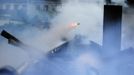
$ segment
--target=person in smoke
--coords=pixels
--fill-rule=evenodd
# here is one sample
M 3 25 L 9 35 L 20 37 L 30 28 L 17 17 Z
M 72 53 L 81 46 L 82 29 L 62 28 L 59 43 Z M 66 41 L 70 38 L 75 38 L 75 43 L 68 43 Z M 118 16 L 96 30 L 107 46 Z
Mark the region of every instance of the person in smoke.
M 18 75 L 17 72 L 13 67 L 9 66 L 5 66 L 5 67 L 0 68 L 0 75 Z

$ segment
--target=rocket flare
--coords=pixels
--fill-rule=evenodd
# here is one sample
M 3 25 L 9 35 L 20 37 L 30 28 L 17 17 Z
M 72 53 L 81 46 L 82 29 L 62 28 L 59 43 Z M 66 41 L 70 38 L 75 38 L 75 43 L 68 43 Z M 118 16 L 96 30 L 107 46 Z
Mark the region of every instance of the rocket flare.
M 71 23 L 69 26 L 69 28 L 76 28 L 79 24 L 80 26 L 80 23 L 74 22 L 75 23 Z

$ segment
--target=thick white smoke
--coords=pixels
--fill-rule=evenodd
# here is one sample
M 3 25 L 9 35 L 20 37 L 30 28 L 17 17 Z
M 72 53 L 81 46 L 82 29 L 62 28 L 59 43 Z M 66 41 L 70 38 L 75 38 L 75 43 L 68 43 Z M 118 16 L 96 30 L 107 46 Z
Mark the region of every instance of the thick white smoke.
M 52 27 L 48 30 L 41 30 L 35 27 L 31 27 L 29 26 L 23 30 L 22 29 L 20 32 L 18 28 L 17 30 L 17 25 L 15 28 L 14 26 L 14 31 L 18 32 L 19 31 L 19 34 L 11 33 L 13 32 L 7 29 L 7 31 L 19 39 L 25 44 L 28 45 L 28 48 L 23 49 L 15 47 L 16 46 L 9 45 L 7 39 L 6 39 L 1 36 L 0 37 L 2 40 L 0 47 L 0 59 L 4 61 L 1 61 L 0 63 L 0 67 L 7 65 L 10 65 L 16 68 L 29 60 L 30 60 L 32 59 L 27 56 L 30 54 L 31 54 L 33 57 L 37 58 L 38 58 L 38 53 L 35 53 L 35 52 L 39 52 L 39 54 L 41 50 L 41 52 L 45 53 L 44 54 L 48 52 L 54 48 L 64 43 L 65 41 L 61 40 L 64 38 L 68 40 L 70 40 L 70 37 L 68 38 L 69 33 L 76 28 L 70 28 L 70 24 L 71 22 L 69 23 L 64 24 L 66 25 L 60 26 L 54 26 Z M 39 15 L 40 17 L 38 10 L 36 10 L 30 5 L 27 10 L 29 10 L 28 12 L 26 11 L 27 12 L 29 16 L 28 15 L 29 20 L 37 15 Z M 31 14 L 30 14 L 32 10 L 33 11 L 36 12 Z M 35 54 L 35 55 L 34 57 L 32 54 L 34 51 Z M 47 12 L 43 13 L 47 15 L 49 15 L 45 13 Z M 15 59 L 13 58 L 18 57 Z M 32 50 L 30 49 L 33 49 L 33 51 Z M 10 29 L 10 26 L 9 27 Z
M 65 1 L 63 0 L 63 2 L 62 6 L 58 8 L 59 12 L 59 16 L 58 14 L 52 21 L 53 24 L 57 23 L 59 25 L 65 25 L 65 23 L 72 22 L 72 21 L 76 21 L 81 23 L 80 27 L 76 30 L 75 29 L 75 34 L 80 34 L 85 36 L 89 38 L 89 40 L 92 40 L 100 44 L 102 44 L 102 39 L 103 23 L 103 5 L 105 4 L 105 0 L 69 0 Z M 127 6 L 127 4 L 125 4 L 125 0 L 110 0 L 114 3 L 112 4 L 118 5 L 122 5 L 123 7 L 123 11 L 122 15 L 123 13 L 122 22 L 122 49 L 125 49 L 130 47 L 134 47 L 133 40 L 133 24 L 134 24 L 132 20 L 133 20 L 133 16 L 134 14 L 132 13 L 134 10 L 134 9 Z
M 102 39 L 103 21 L 103 8 L 104 0 L 70 0 L 66 1 L 62 1 L 62 5 L 57 8 L 57 10 L 60 12 L 51 20 L 52 26 L 49 31 L 45 30 L 39 30 L 33 27 L 34 28 L 29 28 L 24 30 L 21 34 L 22 35 L 14 35 L 16 36 L 25 43 L 32 46 L 36 49 L 43 50 L 43 52 L 47 53 L 48 52 L 56 46 L 54 45 L 57 45 L 63 42 L 63 41 L 60 40 L 65 37 L 69 38 L 76 34 L 80 34 L 88 38 L 88 40 L 91 40 L 96 42 L 100 44 L 102 44 Z M 29 59 L 24 59 L 29 57 L 24 53 L 28 51 L 24 51 L 21 49 L 17 48 L 13 46 L 11 46 L 6 43 L 2 43 L 0 46 L 0 51 L 1 49 L 0 55 L 0 59 L 4 60 L 0 62 L 0 66 L 6 65 L 10 65 L 16 68 Z M 98 63 L 100 66 L 100 61 L 96 58 L 93 57 L 95 56 L 88 56 L 87 54 L 83 54 L 77 58 L 73 64 L 77 61 L 76 66 L 80 64 L 81 65 L 79 69 L 80 72 L 80 70 L 85 71 L 85 70 L 83 67 L 81 70 L 81 66 L 82 67 L 88 66 L 84 64 L 86 64 L 90 65 L 96 68 L 98 68 Z M 133 17 L 132 18 L 131 20 L 130 20 L 132 23 L 129 22 L 126 24 L 123 22 L 123 26 L 125 24 L 123 27 L 123 37 L 126 37 L 126 39 L 124 38 L 122 39 L 126 41 L 123 42 L 123 47 L 126 46 L 126 48 L 134 45 L 133 40 L 134 40 L 132 37 L 134 36 L 132 35 L 133 29 L 133 21 L 132 21 Z M 80 24 L 74 31 L 70 33 L 70 31 L 66 31 L 66 27 L 69 23 L 73 23 L 71 22 L 79 22 Z M 116 3 L 124 2 L 120 4 L 122 4 L 125 2 L 122 0 L 113 0 L 113 2 L 118 2 Z M 27 13 L 30 14 L 30 18 L 34 18 L 32 17 L 36 15 L 33 12 L 32 15 L 30 11 Z M 81 75 L 85 74 L 85 72 L 82 72 Z M 122 17 L 127 19 L 129 17 Z M 5 40 L 3 37 L 2 40 Z M 4 41 L 2 42 L 6 42 L 8 41 Z M 33 9 L 34 11 L 36 10 L 34 9 Z M 36 14 L 38 13 L 39 14 L 37 11 Z M 33 8 L 32 5 L 31 7 Z M 29 9 L 31 10 L 30 7 Z M 92 74 L 95 75 L 97 74 Z M 125 13 L 124 15 L 126 15 Z M 65 30 L 64 28 L 65 26 Z M 128 24 L 130 25 L 127 25 Z M 19 56 L 21 57 L 18 57 Z M 14 59 L 15 58 L 17 59 Z M 80 62 L 81 61 L 83 62 Z
M 73 22 L 78 22 L 80 23 L 80 27 L 79 25 L 78 29 L 75 30 L 75 34 L 80 34 L 89 38 L 89 39 L 94 41 L 100 44 L 101 44 L 102 38 L 102 33 L 103 17 L 103 6 L 102 4 L 98 4 L 94 2 L 87 2 L 76 0 L 72 0 L 74 1 L 70 0 L 70 1 L 68 0 L 69 1 L 68 2 L 61 4 L 63 5 L 58 8 L 59 12 L 59 13 L 52 21 L 53 24 L 61 25 L 65 25 L 66 23 Z

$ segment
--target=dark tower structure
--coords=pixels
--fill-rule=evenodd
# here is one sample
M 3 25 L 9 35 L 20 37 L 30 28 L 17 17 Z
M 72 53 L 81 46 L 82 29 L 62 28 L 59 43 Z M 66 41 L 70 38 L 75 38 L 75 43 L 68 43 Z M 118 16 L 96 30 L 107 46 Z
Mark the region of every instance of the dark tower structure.
M 121 46 L 121 30 L 122 16 L 122 6 L 114 5 L 105 5 L 104 8 L 104 18 L 103 25 L 104 23 L 103 28 L 103 53 L 106 55 L 115 55 L 113 54 L 118 53 L 119 50 L 120 52 Z

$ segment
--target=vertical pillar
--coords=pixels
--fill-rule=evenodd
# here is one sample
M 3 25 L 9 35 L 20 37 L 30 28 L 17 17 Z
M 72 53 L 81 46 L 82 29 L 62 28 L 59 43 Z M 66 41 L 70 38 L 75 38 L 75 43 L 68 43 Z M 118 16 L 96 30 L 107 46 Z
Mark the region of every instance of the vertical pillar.
M 104 16 L 103 25 L 104 23 L 103 28 L 103 53 L 107 55 L 112 55 L 120 51 L 121 47 L 121 30 L 122 16 L 122 6 L 114 5 L 104 5 Z

